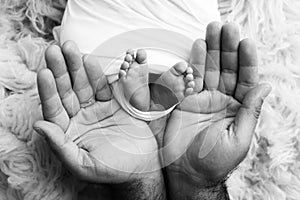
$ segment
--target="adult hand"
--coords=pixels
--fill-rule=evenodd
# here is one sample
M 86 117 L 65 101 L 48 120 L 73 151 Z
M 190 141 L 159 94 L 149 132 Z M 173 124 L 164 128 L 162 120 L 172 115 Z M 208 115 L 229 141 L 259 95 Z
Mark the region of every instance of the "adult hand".
M 206 41 L 197 39 L 192 48 L 190 63 L 194 70 L 194 75 L 196 86 L 194 95 L 187 97 L 171 115 L 164 136 L 164 149 L 163 154 L 164 164 L 167 165 L 168 189 L 171 199 L 227 199 L 226 187 L 221 184 L 232 170 L 242 161 L 247 154 L 263 102 L 271 89 L 267 84 L 258 85 L 258 71 L 256 49 L 254 42 L 249 39 L 240 40 L 238 27 L 232 23 L 224 25 L 214 22 L 207 26 Z
M 95 57 L 87 56 L 82 59 L 79 51 L 76 45 L 72 42 L 67 42 L 60 48 L 57 46 L 50 46 L 45 53 L 48 69 L 42 69 L 38 74 L 38 88 L 42 106 L 44 121 L 38 121 L 34 126 L 35 130 L 47 138 L 51 146 L 67 167 L 80 179 L 95 183 L 110 184 L 113 186 L 119 185 L 125 191 L 119 191 L 111 196 L 122 195 L 121 199 L 131 199 L 136 197 L 149 199 L 156 198 L 155 195 L 163 196 L 163 181 L 161 177 L 160 165 L 157 153 L 157 144 L 153 135 L 146 122 L 133 118 L 123 111 L 115 100 L 110 98 L 112 95 L 105 76 Z M 157 193 L 151 191 L 155 188 Z M 140 186 L 135 188 L 136 183 Z

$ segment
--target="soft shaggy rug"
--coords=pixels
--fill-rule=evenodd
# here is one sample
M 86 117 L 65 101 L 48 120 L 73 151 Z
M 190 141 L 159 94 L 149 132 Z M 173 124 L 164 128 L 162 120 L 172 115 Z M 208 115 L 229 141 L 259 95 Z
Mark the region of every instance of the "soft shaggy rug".
M 230 195 L 233 200 L 244 199 L 248 200 L 257 199 L 269 200 L 300 199 L 300 89 L 300 1 L 296 0 L 219 0 L 220 10 L 223 21 L 236 21 L 242 28 L 243 36 L 253 38 L 256 42 L 259 50 L 261 82 L 268 82 L 272 84 L 273 91 L 263 109 L 253 142 L 247 157 L 244 161 L 233 173 L 228 181 Z M 51 32 L 52 28 L 60 23 L 65 5 L 65 0 L 0 0 L 0 170 L 0 200 L 14 200 L 21 199 L 30 200 L 75 199 L 77 186 L 76 182 L 51 152 L 46 142 L 33 131 L 32 124 L 42 117 L 36 85 L 36 72 L 45 66 L 43 55 L 44 50 L 53 40 Z

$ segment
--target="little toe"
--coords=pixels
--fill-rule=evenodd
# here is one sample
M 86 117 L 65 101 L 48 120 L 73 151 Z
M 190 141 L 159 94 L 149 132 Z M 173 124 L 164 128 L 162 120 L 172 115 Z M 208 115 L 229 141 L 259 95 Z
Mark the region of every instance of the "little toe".
M 187 88 L 185 91 L 185 95 L 187 96 L 193 94 L 194 90 L 193 88 Z
M 147 59 L 147 55 L 145 50 L 143 49 L 139 49 L 137 52 L 136 57 L 136 61 L 140 64 L 145 64 Z
M 184 62 L 180 62 L 176 64 L 173 66 L 173 68 L 175 71 L 177 75 L 181 75 L 186 72 L 187 68 L 187 64 Z
M 126 71 L 125 71 L 121 69 L 119 72 L 119 79 L 120 79 L 126 76 Z
M 128 62 L 126 61 L 124 61 L 121 66 L 121 69 L 126 71 L 127 69 L 128 71 L 129 66 L 130 66 Z

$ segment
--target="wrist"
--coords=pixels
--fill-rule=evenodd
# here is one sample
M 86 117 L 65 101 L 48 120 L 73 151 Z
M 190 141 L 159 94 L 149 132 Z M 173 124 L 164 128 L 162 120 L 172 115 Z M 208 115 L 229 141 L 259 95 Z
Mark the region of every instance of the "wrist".
M 111 188 L 110 186 L 106 184 L 101 184 L 87 183 L 80 189 L 79 190 L 78 195 L 78 199 L 82 199 L 97 200 L 101 199 L 102 200 L 111 200 Z
M 209 182 L 205 181 L 200 181 L 196 179 L 192 178 L 181 173 L 176 173 L 168 171 L 167 174 L 167 181 L 166 181 L 168 196 L 170 200 L 229 200 L 227 189 L 225 182 L 225 180 L 220 181 L 216 183 Z M 203 183 L 206 182 L 206 184 Z
M 115 200 L 137 200 L 141 199 L 158 200 L 165 200 L 165 187 L 163 178 L 161 170 L 160 170 L 153 172 L 144 174 L 137 178 L 128 182 L 123 183 L 119 184 L 113 184 L 111 185 L 112 191 L 112 199 Z

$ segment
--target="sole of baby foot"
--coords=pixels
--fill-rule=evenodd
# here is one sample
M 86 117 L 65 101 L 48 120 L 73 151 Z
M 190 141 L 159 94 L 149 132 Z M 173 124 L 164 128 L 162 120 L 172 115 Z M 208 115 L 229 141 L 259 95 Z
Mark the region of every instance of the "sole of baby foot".
M 151 87 L 151 98 L 155 104 L 159 104 L 166 109 L 167 109 L 182 101 L 185 97 L 190 95 L 194 93 L 194 89 L 195 85 L 193 74 L 193 69 L 183 62 L 181 62 L 176 64 L 170 69 L 162 74 L 157 80 Z
M 147 59 L 146 50 L 141 49 L 136 52 L 136 56 L 134 56 L 134 50 L 129 50 L 127 51 L 119 73 L 119 78 L 123 87 L 124 91 L 124 95 L 126 99 L 131 105 L 139 110 L 144 111 L 148 111 L 150 106 L 150 93 L 148 83 L 148 72 Z

